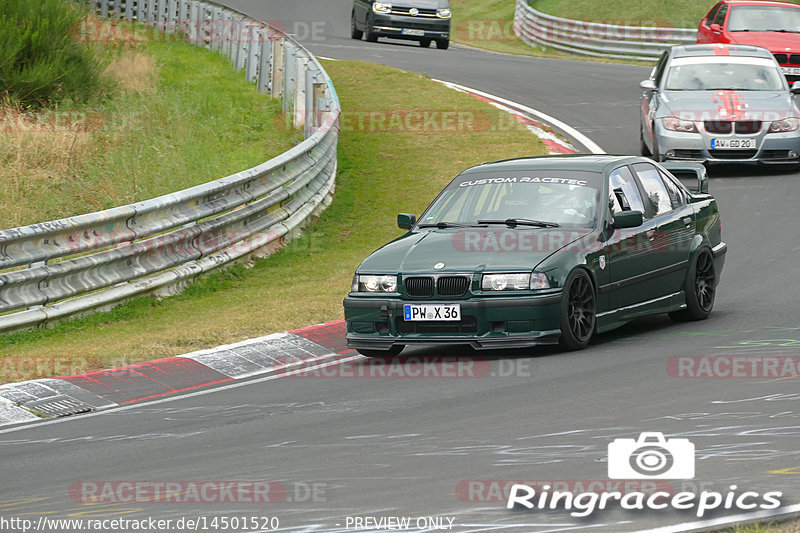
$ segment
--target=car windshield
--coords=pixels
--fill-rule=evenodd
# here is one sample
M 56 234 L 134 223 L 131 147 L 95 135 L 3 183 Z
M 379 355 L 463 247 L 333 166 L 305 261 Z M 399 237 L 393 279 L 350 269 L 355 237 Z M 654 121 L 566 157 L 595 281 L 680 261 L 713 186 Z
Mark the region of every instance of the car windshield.
M 732 32 L 745 31 L 759 31 L 800 32 L 800 8 L 776 6 L 736 6 L 731 9 L 728 24 L 728 31 Z
M 542 227 L 545 223 L 563 226 L 593 227 L 597 224 L 599 189 L 602 182 L 600 173 L 580 171 L 536 171 L 524 172 L 516 171 L 503 173 L 479 173 L 460 176 L 453 181 L 423 214 L 420 221 L 421 226 L 461 224 L 501 224 L 507 221 L 512 225 L 522 227 Z
M 784 79 L 778 68 L 768 60 L 760 60 L 753 58 L 749 61 L 734 61 L 729 58 L 725 61 L 709 61 L 710 58 L 682 58 L 674 61 L 668 73 L 665 84 L 666 90 L 731 90 L 754 91 L 777 91 L 784 90 Z M 688 59 L 694 61 L 682 61 Z

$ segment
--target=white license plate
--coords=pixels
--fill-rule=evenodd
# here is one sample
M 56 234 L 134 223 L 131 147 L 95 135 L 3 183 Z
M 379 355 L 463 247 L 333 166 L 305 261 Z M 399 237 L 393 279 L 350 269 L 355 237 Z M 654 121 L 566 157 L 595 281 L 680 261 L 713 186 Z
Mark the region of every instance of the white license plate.
M 403 307 L 405 321 L 461 321 L 460 304 L 443 304 L 439 305 L 425 304 L 405 304 Z
M 781 67 L 781 70 L 784 75 L 800 75 L 800 67 Z
M 756 139 L 745 139 L 731 138 L 729 139 L 711 139 L 710 149 L 756 149 Z
M 403 35 L 414 36 L 418 36 L 420 37 L 425 35 L 425 34 L 424 30 L 414 29 L 402 29 L 401 32 Z

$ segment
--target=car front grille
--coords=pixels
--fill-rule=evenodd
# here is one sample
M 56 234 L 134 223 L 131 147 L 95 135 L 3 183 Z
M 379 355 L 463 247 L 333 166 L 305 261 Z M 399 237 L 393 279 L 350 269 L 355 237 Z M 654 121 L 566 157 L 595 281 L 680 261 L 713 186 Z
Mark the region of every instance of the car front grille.
M 800 65 L 800 54 L 791 54 L 789 58 L 789 62 L 794 65 Z
M 411 7 L 399 6 L 393 6 L 390 13 L 397 15 L 413 16 L 426 17 L 436 17 L 437 9 L 425 8 L 417 8 L 418 12 L 417 15 L 411 15 L 410 13 Z
M 414 20 L 414 17 L 410 17 L 402 20 L 379 20 L 376 24 L 382 27 L 405 29 L 418 29 L 430 31 L 448 32 L 448 21 L 440 22 L 439 19 L 434 20 L 428 19 L 424 19 Z
M 717 149 L 715 150 L 709 150 L 709 152 L 713 158 L 722 159 L 728 159 L 732 160 L 741 159 L 750 159 L 756 156 L 757 150 L 727 150 Z
M 788 63 L 789 59 L 789 58 L 788 54 L 782 53 L 776 53 L 778 54 L 773 54 L 775 58 L 779 64 L 784 65 Z
M 731 121 L 721 121 L 717 120 L 713 121 L 704 121 L 705 130 L 709 133 L 718 134 L 729 134 L 734 131 L 738 134 L 754 134 L 760 132 L 763 124 L 761 120 L 745 120 L 733 122 Z
M 434 293 L 434 282 L 432 277 L 410 277 L 404 279 L 404 285 L 408 295 L 414 297 L 432 297 Z
M 437 292 L 439 296 L 463 296 L 469 288 L 470 278 L 466 276 L 445 276 L 437 279 Z
M 462 321 L 406 321 L 401 317 L 396 317 L 396 327 L 398 332 L 402 334 L 420 333 L 459 334 L 472 334 L 477 333 L 477 319 L 473 316 L 462 316 Z

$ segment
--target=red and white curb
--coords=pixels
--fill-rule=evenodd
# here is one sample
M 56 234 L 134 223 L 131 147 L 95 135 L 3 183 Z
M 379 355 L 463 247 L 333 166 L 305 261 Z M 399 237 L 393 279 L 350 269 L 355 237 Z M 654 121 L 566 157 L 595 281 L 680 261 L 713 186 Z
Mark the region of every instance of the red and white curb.
M 502 110 L 511 114 L 542 140 L 551 154 L 571 154 L 579 152 L 572 144 L 553 132 L 552 128 L 558 129 L 585 147 L 588 152 L 595 154 L 602 154 L 606 153 L 603 149 L 588 137 L 569 125 L 551 116 L 539 111 L 510 100 L 482 91 L 454 83 L 435 79 L 433 81 L 440 83 L 452 89 L 472 95 L 485 101 Z
M 180 355 L 93 372 L 0 385 L 0 426 L 29 422 L 43 418 L 56 418 L 139 402 L 208 387 L 263 374 L 282 371 L 303 365 L 315 364 L 340 354 L 351 352 L 345 345 L 345 327 L 343 319 L 331 322 Z

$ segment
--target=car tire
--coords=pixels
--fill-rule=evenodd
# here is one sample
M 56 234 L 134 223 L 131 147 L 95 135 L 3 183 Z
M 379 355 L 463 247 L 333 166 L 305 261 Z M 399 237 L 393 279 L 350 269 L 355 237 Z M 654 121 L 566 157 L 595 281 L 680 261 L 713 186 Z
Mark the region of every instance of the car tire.
M 355 349 L 358 353 L 366 357 L 391 357 L 399 355 L 403 350 L 405 346 L 403 345 L 393 345 L 390 349 L 386 350 L 368 349 Z
M 691 263 L 684 288 L 685 294 L 686 309 L 669 313 L 670 318 L 678 322 L 704 320 L 709 316 L 713 308 L 716 291 L 717 279 L 713 255 L 710 249 L 704 247 L 695 256 Z
M 378 38 L 378 34 L 373 31 L 372 22 L 369 18 L 367 18 L 366 25 L 365 36 L 365 40 L 369 42 L 377 42 Z
M 594 286 L 589 275 L 585 270 L 578 268 L 571 272 L 564 285 L 561 304 L 561 335 L 559 339 L 559 344 L 564 350 L 571 351 L 583 349 L 589 344 L 596 329 L 596 296 Z
M 653 126 L 652 152 L 650 156 L 654 161 L 659 162 L 665 161 L 660 152 L 660 148 L 659 148 L 656 134 L 655 130 L 655 126 Z
M 651 157 L 651 151 L 647 146 L 644 138 L 644 134 L 642 126 L 640 124 L 640 154 L 645 157 Z
M 433 39 L 428 38 L 424 38 L 419 40 L 419 43 L 421 47 L 426 48 L 430 47 L 432 40 Z
M 357 40 L 361 40 L 363 36 L 363 31 L 357 29 L 356 19 L 354 10 L 351 15 L 351 38 Z
M 450 40 L 448 39 L 437 39 L 436 42 L 437 49 L 446 50 L 448 49 Z

